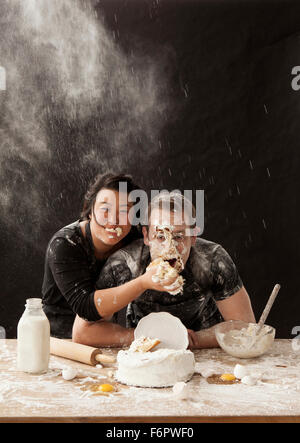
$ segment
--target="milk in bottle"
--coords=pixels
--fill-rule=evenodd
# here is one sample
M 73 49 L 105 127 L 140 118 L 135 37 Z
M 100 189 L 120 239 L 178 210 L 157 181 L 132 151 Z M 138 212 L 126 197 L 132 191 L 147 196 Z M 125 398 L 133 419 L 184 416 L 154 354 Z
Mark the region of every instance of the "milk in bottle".
M 17 333 L 17 369 L 21 371 L 35 374 L 39 374 L 47 371 L 48 369 L 50 350 L 50 324 L 42 308 L 42 300 L 39 298 L 26 299 L 26 308 L 18 324 Z

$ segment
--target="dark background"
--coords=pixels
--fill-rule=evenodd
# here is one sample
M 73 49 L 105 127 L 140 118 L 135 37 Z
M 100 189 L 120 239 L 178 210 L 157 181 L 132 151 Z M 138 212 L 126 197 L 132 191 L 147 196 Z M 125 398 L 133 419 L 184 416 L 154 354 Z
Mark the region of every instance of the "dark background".
M 8 338 L 16 337 L 16 325 L 23 311 L 26 298 L 41 296 L 45 248 L 54 231 L 78 218 L 87 184 L 96 172 L 104 172 L 108 169 L 131 173 L 145 189 L 205 189 L 205 224 L 203 237 L 222 244 L 234 259 L 252 301 L 257 320 L 275 283 L 279 282 L 282 287 L 267 322 L 275 327 L 279 338 L 292 338 L 291 329 L 299 323 L 298 267 L 299 263 L 299 181 L 300 93 L 291 88 L 291 69 L 300 63 L 300 4 L 284 1 L 183 1 L 103 0 L 93 5 L 117 44 L 128 57 L 143 55 L 143 60 L 156 60 L 161 70 L 161 78 L 167 78 L 168 109 L 156 139 L 149 146 L 140 139 L 133 139 L 117 152 L 101 136 L 111 118 L 123 109 L 116 108 L 98 118 L 97 112 L 88 120 L 75 120 L 71 123 L 64 118 L 60 104 L 49 100 L 49 96 L 45 93 L 48 109 L 48 124 L 45 128 L 52 154 L 51 160 L 31 163 L 10 148 L 2 158 L 1 195 L 10 195 L 9 205 L 2 202 L 0 245 L 1 249 L 0 324 L 5 327 Z M 45 79 L 47 74 L 36 77 L 35 87 L 49 92 Z M 83 154 L 88 153 L 92 145 L 94 156 L 88 168 L 82 166 Z M 10 92 L 0 92 L 2 127 L 6 125 L 4 116 L 6 95 Z M 36 188 L 39 193 L 39 212 L 31 211 Z M 35 58 L 34 47 L 29 56 Z M 29 194 L 31 202 L 26 203 Z

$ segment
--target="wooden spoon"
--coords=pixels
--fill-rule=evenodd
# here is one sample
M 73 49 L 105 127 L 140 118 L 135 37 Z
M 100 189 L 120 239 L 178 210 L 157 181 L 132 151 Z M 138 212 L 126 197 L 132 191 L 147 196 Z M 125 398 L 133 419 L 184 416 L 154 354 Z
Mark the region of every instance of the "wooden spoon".
M 272 292 L 269 298 L 257 325 L 258 326 L 255 332 L 255 335 L 249 347 L 251 348 L 255 342 L 257 337 L 259 334 L 264 324 L 271 309 L 280 289 L 280 285 L 278 284 L 277 283 L 274 287 Z

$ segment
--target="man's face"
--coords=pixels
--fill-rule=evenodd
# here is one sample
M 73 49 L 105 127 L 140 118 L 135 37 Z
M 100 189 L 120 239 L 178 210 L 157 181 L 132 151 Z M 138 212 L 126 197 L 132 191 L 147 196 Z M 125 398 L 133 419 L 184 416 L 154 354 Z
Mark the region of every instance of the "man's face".
M 149 230 L 143 227 L 144 243 L 149 246 L 151 258 L 152 261 L 160 257 L 164 258 L 166 257 L 171 265 L 172 266 L 178 268 L 179 262 L 175 265 L 174 260 L 177 254 L 182 261 L 184 267 L 189 257 L 191 247 L 195 242 L 196 237 L 186 235 L 186 225 L 183 221 L 178 222 L 177 218 L 175 213 L 164 209 L 153 209 L 151 212 L 151 216 L 149 222 Z

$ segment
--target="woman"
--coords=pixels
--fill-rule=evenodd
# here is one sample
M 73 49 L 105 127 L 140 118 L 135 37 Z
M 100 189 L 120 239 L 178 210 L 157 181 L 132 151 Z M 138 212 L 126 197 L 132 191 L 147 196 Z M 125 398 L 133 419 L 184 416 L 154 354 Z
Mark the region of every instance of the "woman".
M 163 289 L 157 284 L 153 283 L 151 278 L 153 271 L 115 288 L 96 290 L 96 282 L 100 271 L 109 255 L 141 236 L 138 228 L 130 224 L 128 214 L 133 203 L 128 201 L 128 194 L 139 187 L 135 184 L 130 176 L 122 174 L 116 175 L 110 173 L 101 176 L 97 176 L 94 182 L 86 193 L 81 218 L 77 221 L 59 230 L 50 241 L 46 253 L 44 279 L 42 288 L 44 311 L 49 319 L 51 328 L 51 335 L 61 338 L 71 338 L 74 320 L 76 315 L 90 322 L 112 319 L 104 316 L 106 304 L 111 306 L 112 300 L 118 299 L 116 312 L 126 306 L 129 301 L 136 298 L 147 289 Z M 133 331 L 128 329 L 128 338 L 122 333 L 123 341 L 130 343 L 133 337 Z M 120 182 L 127 184 L 127 192 L 119 191 Z M 118 334 L 118 325 L 116 324 L 114 333 Z
M 215 327 L 218 322 L 238 319 L 247 322 L 256 322 L 250 300 L 236 267 L 229 255 L 222 246 L 211 241 L 196 237 L 197 227 L 192 225 L 190 217 L 194 218 L 193 211 L 187 211 L 190 207 L 184 199 L 171 193 L 166 197 L 163 193 L 152 200 L 147 211 L 148 220 L 143 229 L 143 239 L 139 239 L 109 257 L 101 272 L 96 285 L 100 290 L 96 291 L 99 309 L 102 319 L 98 321 L 86 321 L 77 315 L 74 323 L 72 339 L 76 342 L 96 347 L 129 345 L 134 337 L 134 330 L 140 319 L 152 312 L 166 311 L 180 318 L 187 328 L 190 348 L 203 348 L 219 346 L 215 337 Z M 165 289 L 172 284 L 165 282 L 163 287 L 153 283 L 150 278 L 151 270 L 146 271 L 150 263 L 155 264 L 162 255 L 178 270 L 183 268 L 182 275 L 185 281 L 182 288 L 176 272 L 174 278 L 171 296 Z M 126 328 L 109 320 L 127 305 L 126 316 Z M 156 271 L 157 267 L 153 266 L 152 270 Z

